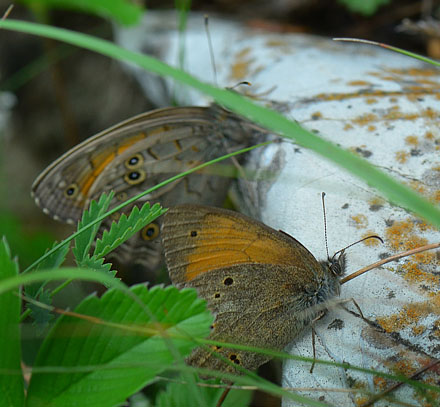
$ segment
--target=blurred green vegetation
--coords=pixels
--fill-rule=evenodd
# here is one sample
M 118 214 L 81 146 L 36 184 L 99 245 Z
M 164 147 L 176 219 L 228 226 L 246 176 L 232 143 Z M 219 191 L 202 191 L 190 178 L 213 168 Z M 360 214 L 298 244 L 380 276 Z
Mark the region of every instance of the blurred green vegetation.
M 24 223 L 24 221 L 19 218 L 9 210 L 2 208 L 0 211 L 0 236 L 6 236 L 10 246 L 13 255 L 18 257 L 20 268 L 25 268 L 38 258 L 43 255 L 46 249 L 52 245 L 55 238 L 53 235 L 46 231 L 40 230 L 36 228 L 30 230 Z
M 371 16 L 376 13 L 380 6 L 389 4 L 390 0 L 337 0 L 342 4 L 343 4 L 352 12 L 361 14 L 365 16 Z
M 99 16 L 103 18 L 108 18 L 118 23 L 126 25 L 132 25 L 138 23 L 144 10 L 142 6 L 137 2 L 129 0 L 19 0 L 19 2 L 27 6 L 38 15 L 44 15 L 49 9 L 60 9 L 80 11 L 93 15 Z

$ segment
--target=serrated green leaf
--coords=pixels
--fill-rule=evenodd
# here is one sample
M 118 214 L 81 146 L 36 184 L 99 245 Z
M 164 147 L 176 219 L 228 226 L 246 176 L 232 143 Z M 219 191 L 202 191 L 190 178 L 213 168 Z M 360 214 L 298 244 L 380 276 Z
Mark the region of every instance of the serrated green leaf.
M 48 257 L 37 266 L 34 270 L 39 270 L 46 269 L 51 270 L 60 267 L 64 261 L 69 250 L 70 245 L 66 244 Z M 24 290 L 26 295 L 32 299 L 40 301 L 49 305 L 51 304 L 51 300 L 47 293 L 43 293 L 46 282 L 41 282 L 31 285 L 25 286 Z M 26 307 L 31 309 L 31 314 L 35 320 L 38 320 L 42 323 L 46 323 L 51 319 L 50 314 L 47 310 L 36 309 L 28 303 Z M 52 248 L 56 246 L 59 242 L 53 242 Z M 46 253 L 51 249 L 47 248 Z
M 74 311 L 80 314 L 90 316 L 90 319 L 80 319 L 64 315 L 58 320 L 41 347 L 34 365 L 36 371 L 32 376 L 28 391 L 28 407 L 44 406 L 49 407 L 91 406 L 96 407 L 117 405 L 153 380 L 156 375 L 163 371 L 174 362 L 176 352 L 181 355 L 187 355 L 196 344 L 184 338 L 182 334 L 187 331 L 196 337 L 204 337 L 209 334 L 212 317 L 206 309 L 205 302 L 197 298 L 195 291 L 186 289 L 181 291 L 172 286 L 165 288 L 156 286 L 149 290 L 143 284 L 130 289 L 142 302 L 149 311 L 124 293 L 111 289 L 100 298 L 93 296 L 86 298 Z M 38 372 L 39 367 L 57 367 L 55 372 Z M 159 327 L 167 332 L 166 341 L 159 333 Z
M 194 405 L 194 396 L 189 385 L 185 383 L 174 382 L 169 384 L 165 390 L 159 393 L 154 403 L 154 407 L 177 407 Z M 221 407 L 244 407 L 249 405 L 252 397 L 252 391 L 240 390 L 232 389 L 228 394 Z M 217 404 L 224 390 L 223 388 L 198 387 L 197 389 L 205 403 L 203 407 L 215 407 Z M 208 382 L 216 385 L 225 384 L 218 380 L 211 380 Z
M 105 230 L 101 239 L 97 239 L 94 255 L 99 258 L 104 256 L 113 250 L 118 246 L 127 240 L 144 227 L 166 212 L 158 203 L 154 204 L 151 208 L 148 202 L 142 206 L 141 210 L 135 206 L 128 217 L 123 213 L 117 223 L 113 222 L 109 231 Z
M 15 289 L 0 295 L 0 350 L 1 354 L 0 361 L 0 369 L 6 373 L 0 374 L 0 407 L 18 407 L 23 405 L 24 401 L 24 394 L 23 379 L 20 362 L 21 358 L 20 335 L 19 325 L 20 311 L 20 304 L 19 289 Z M 16 261 L 12 259 L 8 245 L 4 237 L 0 242 L 0 281 L 18 275 L 18 266 Z
M 103 272 L 115 278 L 116 272 L 115 270 L 110 270 L 111 266 L 111 263 L 104 263 L 105 260 L 101 258 L 96 258 L 96 256 L 91 256 L 87 255 L 81 262 L 78 267 L 88 268 L 94 270 L 94 271 Z
M 47 258 L 36 267 L 36 270 L 46 269 L 50 270 L 58 268 L 64 262 L 69 249 L 70 244 L 66 244 Z M 49 292 L 44 289 L 46 282 L 41 282 L 25 286 L 24 290 L 27 297 L 44 303 L 48 305 L 52 303 Z M 52 316 L 48 310 L 37 307 L 27 302 L 26 307 L 30 309 L 32 318 L 38 323 L 45 325 L 52 319 Z M 52 248 L 56 246 L 59 242 L 53 242 Z M 51 249 L 47 249 L 46 252 L 50 250 Z
M 45 329 L 47 325 L 54 317 L 48 309 L 40 307 L 33 303 L 28 302 L 26 305 L 26 308 L 30 309 L 31 313 L 30 316 L 35 322 L 38 326 L 40 330 Z M 40 293 L 35 297 L 31 297 L 41 303 L 51 306 L 52 302 L 52 298 L 50 293 L 47 289 L 42 289 Z
M 98 202 L 92 200 L 89 209 L 84 211 L 81 221 L 78 224 L 78 231 L 104 214 L 107 211 L 114 194 L 112 190 L 108 195 L 104 193 L 101 195 Z M 101 224 L 99 221 L 97 224 L 78 235 L 75 239 L 75 246 L 72 251 L 78 264 L 82 262 L 88 254 Z
M 24 3 L 33 8 L 37 6 L 44 6 L 50 8 L 54 8 L 76 10 L 99 16 L 105 18 L 110 18 L 119 23 L 129 25 L 137 23 L 142 15 L 143 10 L 141 6 L 132 1 L 126 0 L 42 0 L 20 0 Z

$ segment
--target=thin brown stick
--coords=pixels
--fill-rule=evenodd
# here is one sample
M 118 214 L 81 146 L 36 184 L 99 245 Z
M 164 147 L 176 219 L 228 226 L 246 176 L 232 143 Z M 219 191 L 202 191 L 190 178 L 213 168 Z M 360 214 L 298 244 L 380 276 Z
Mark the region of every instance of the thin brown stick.
M 313 357 L 313 361 L 309 372 L 312 374 L 314 369 L 316 357 L 316 343 L 315 338 L 316 334 L 314 329 L 312 325 L 312 343 Z
M 370 40 L 355 38 L 333 38 L 334 41 L 346 42 L 350 42 L 361 43 L 372 45 L 383 47 L 388 49 L 391 47 L 386 44 Z
M 229 392 L 230 392 L 231 388 L 229 385 L 223 392 L 216 405 L 216 407 L 221 407 L 225 399 Z
M 11 5 L 9 5 L 7 9 L 1 19 L 3 21 L 7 19 L 12 11 L 12 10 L 14 6 L 12 3 Z
M 375 396 L 366 403 L 362 404 L 361 407 L 368 407 L 370 406 L 382 398 L 402 385 L 405 382 L 398 382 L 400 383 L 396 383 L 387 389 L 380 393 Z M 430 363 L 426 366 L 420 369 L 412 375 L 409 379 L 415 379 L 421 374 L 437 365 L 440 361 L 439 359 L 437 359 Z
M 415 254 L 430 250 L 435 249 L 440 247 L 440 242 L 434 243 L 410 250 L 394 255 L 382 260 L 365 267 L 345 277 L 340 281 L 341 285 L 365 273 L 370 270 L 381 266 L 387 263 Z
M 20 296 L 23 300 L 38 306 L 43 309 L 46 309 L 50 311 L 58 314 L 72 317 L 90 322 L 97 325 L 101 325 L 123 330 L 129 332 L 134 332 L 141 335 L 152 336 L 162 332 L 163 330 L 160 325 L 160 323 L 154 323 L 148 324 L 141 326 L 137 326 L 130 324 L 123 324 L 106 321 L 96 317 L 65 310 L 46 304 L 21 294 Z

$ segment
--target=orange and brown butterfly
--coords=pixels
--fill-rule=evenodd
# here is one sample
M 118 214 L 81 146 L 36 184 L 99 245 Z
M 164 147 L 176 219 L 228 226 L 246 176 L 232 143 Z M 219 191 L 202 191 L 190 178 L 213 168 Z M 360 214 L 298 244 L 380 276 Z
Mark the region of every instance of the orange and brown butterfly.
M 216 318 L 208 339 L 281 351 L 324 309 L 327 301 L 340 294 L 339 280 L 345 269 L 345 258 L 344 251 L 328 260 L 319 262 L 300 242 L 282 231 L 277 231 L 264 224 L 239 213 L 223 209 L 196 205 L 180 205 L 170 209 L 164 216 L 161 234 L 165 257 L 171 280 L 176 287 L 191 287 L 196 289 Z M 252 371 L 272 358 L 262 354 L 214 346 L 209 349 L 202 347 L 196 348 L 186 361 L 191 364 L 203 368 L 236 373 L 235 364 Z M 226 363 L 214 353 L 220 354 L 231 363 Z
M 86 140 L 68 151 L 42 172 L 32 185 L 32 195 L 44 212 L 59 221 L 76 224 L 92 199 L 97 200 L 102 193 L 114 190 L 116 198 L 113 207 L 122 202 L 174 175 L 209 160 L 252 143 L 255 135 L 262 133 L 254 124 L 214 104 L 208 107 L 182 107 L 158 109 L 134 117 L 118 124 Z M 141 205 L 146 201 L 155 202 L 160 201 L 164 207 L 179 203 L 201 203 L 219 205 L 223 203 L 231 179 L 227 177 L 213 176 L 206 173 L 195 173 L 154 192 L 135 205 Z M 160 263 L 159 224 L 152 224 L 128 241 L 116 254 L 119 263 L 139 262 L 150 270 L 155 270 Z M 104 227 L 108 228 L 112 219 L 104 221 Z M 132 210 L 133 205 L 124 211 Z

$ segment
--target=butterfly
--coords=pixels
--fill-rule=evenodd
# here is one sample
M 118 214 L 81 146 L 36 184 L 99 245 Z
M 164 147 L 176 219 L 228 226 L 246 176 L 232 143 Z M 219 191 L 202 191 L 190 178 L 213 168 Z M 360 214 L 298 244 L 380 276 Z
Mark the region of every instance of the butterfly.
M 112 207 L 165 180 L 174 175 L 249 144 L 265 131 L 253 123 L 214 104 L 208 107 L 179 107 L 158 109 L 133 117 L 89 138 L 68 151 L 46 168 L 35 181 L 32 187 L 32 194 L 38 206 L 54 219 L 71 224 L 77 223 L 85 209 L 104 192 L 115 191 L 115 200 Z M 222 205 L 232 178 L 204 173 L 194 173 L 189 176 L 178 180 L 150 194 L 124 210 L 127 214 L 135 205 L 141 206 L 145 201 L 159 202 L 165 207 L 180 203 L 203 203 L 213 205 Z M 157 269 L 161 262 L 159 221 L 147 226 L 113 253 L 113 257 L 120 263 L 140 263 L 149 271 Z M 117 213 L 113 218 L 104 221 L 102 228 L 107 228 L 121 213 Z
M 172 283 L 179 288 L 190 287 L 196 289 L 199 296 L 207 301 L 207 306 L 216 317 L 208 339 L 281 351 L 324 309 L 327 301 L 340 294 L 340 278 L 344 273 L 346 266 L 344 250 L 326 261 L 319 261 L 298 241 L 284 232 L 275 230 L 258 221 L 239 213 L 223 209 L 198 205 L 179 205 L 172 208 L 164 215 L 161 234 L 167 266 Z M 196 348 L 188 358 L 187 363 L 199 367 L 231 373 L 237 373 L 236 366 L 253 370 L 272 358 L 268 355 L 218 346 Z M 229 363 L 221 359 L 219 355 L 226 359 Z

